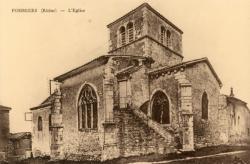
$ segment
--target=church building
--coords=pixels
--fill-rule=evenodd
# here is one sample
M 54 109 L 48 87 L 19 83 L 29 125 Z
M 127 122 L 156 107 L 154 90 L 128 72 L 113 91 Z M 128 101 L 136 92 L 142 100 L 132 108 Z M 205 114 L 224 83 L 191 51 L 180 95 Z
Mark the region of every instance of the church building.
M 52 79 L 59 84 L 55 92 L 39 105 L 31 109 L 33 117 L 32 150 L 34 156 L 41 156 L 48 155 L 53 159 L 92 160 L 104 160 L 122 157 L 155 153 L 164 154 L 188 151 L 194 151 L 198 148 L 222 144 L 246 144 L 250 142 L 250 112 L 245 102 L 235 97 L 232 89 L 230 95 L 225 95 L 220 93 L 222 82 L 207 58 L 202 58 L 189 61 L 183 61 L 184 55 L 182 49 L 182 30 L 175 25 L 146 3 L 143 4 L 108 25 L 110 46 L 107 55 L 101 56 L 83 65 Z

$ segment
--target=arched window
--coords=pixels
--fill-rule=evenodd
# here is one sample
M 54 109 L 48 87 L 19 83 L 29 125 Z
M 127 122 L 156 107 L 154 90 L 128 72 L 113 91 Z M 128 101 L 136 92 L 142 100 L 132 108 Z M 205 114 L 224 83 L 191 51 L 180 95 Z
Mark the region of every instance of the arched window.
M 134 31 L 133 24 L 134 23 L 130 22 L 127 24 L 127 28 L 128 40 L 129 43 L 133 41 L 134 39 Z
M 170 115 L 169 104 L 168 97 L 161 91 L 157 91 L 154 95 L 152 99 L 152 119 L 157 122 L 161 124 L 169 124 L 170 122 Z
M 171 33 L 168 29 L 167 31 L 167 45 L 168 47 L 171 46 Z
M 42 117 L 40 115 L 38 118 L 38 131 L 42 131 L 43 129 Z
M 208 119 L 208 99 L 207 94 L 205 91 L 202 96 L 202 119 Z
M 121 28 L 120 26 L 119 33 L 119 38 L 121 46 L 125 45 L 126 43 L 126 35 L 125 28 L 123 25 Z
M 90 85 L 86 84 L 81 91 L 80 94 L 78 101 L 78 111 L 79 125 L 79 129 L 96 129 L 97 127 L 98 118 L 97 107 L 97 97 L 96 93 L 92 87 Z
M 161 28 L 161 37 L 160 35 L 161 39 L 160 41 L 162 41 L 160 42 L 164 44 L 166 39 L 166 31 L 164 27 L 162 25 Z

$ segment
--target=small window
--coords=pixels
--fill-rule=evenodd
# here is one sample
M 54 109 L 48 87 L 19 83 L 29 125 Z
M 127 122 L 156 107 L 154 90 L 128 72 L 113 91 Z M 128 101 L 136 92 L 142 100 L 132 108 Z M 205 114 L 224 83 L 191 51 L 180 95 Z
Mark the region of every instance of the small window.
M 134 39 L 134 31 L 133 24 L 134 23 L 130 22 L 127 24 L 127 28 L 128 40 L 129 43 L 133 41 Z
M 167 46 L 170 47 L 171 45 L 171 33 L 168 29 L 167 31 Z
M 203 119 L 207 120 L 208 118 L 208 97 L 206 92 L 204 92 L 202 96 L 202 119 Z
M 240 116 L 238 116 L 238 126 L 240 123 Z
M 42 117 L 40 115 L 38 118 L 38 131 L 42 131 L 43 129 Z
M 164 27 L 162 25 L 161 30 L 161 37 L 160 35 L 161 39 L 161 43 L 163 43 L 164 45 L 166 38 L 166 31 Z
M 126 43 L 126 39 L 125 28 L 126 27 L 122 26 L 119 31 L 120 42 L 121 46 L 125 45 Z

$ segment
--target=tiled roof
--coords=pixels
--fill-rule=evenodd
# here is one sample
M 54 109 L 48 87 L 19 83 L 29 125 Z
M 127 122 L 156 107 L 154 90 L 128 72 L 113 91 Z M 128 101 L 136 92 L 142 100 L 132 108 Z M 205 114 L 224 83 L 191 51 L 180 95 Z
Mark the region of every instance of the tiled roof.
M 11 108 L 6 106 L 0 105 L 0 110 L 11 110 Z
M 52 104 L 54 100 L 54 98 L 55 92 L 53 93 L 49 96 L 39 105 L 35 107 L 30 108 L 30 110 L 34 110 L 38 109 L 52 105 Z
M 168 71 L 184 67 L 188 67 L 198 63 L 205 62 L 209 67 L 219 84 L 221 87 L 222 85 L 222 83 L 217 74 L 213 68 L 211 64 L 208 59 L 208 58 L 204 57 L 206 58 L 202 58 L 188 61 L 177 64 L 173 66 L 165 66 L 158 68 L 155 69 L 148 72 L 149 76 L 150 75 L 158 74 L 159 73 Z
M 225 95 L 227 99 L 228 102 L 235 103 L 240 103 L 244 105 L 246 105 L 248 104 L 244 101 L 238 98 L 226 95 Z
M 29 132 L 21 132 L 17 133 L 10 133 L 10 139 L 13 140 L 21 139 L 22 137 L 27 136 L 31 137 L 31 133 Z
M 54 78 L 55 81 L 57 81 L 61 82 L 66 79 L 76 75 L 89 69 L 94 68 L 107 63 L 109 58 L 112 57 L 119 57 L 123 58 L 121 57 L 132 58 L 145 58 L 145 57 L 133 55 L 105 55 L 98 57 L 83 65 L 74 69 Z

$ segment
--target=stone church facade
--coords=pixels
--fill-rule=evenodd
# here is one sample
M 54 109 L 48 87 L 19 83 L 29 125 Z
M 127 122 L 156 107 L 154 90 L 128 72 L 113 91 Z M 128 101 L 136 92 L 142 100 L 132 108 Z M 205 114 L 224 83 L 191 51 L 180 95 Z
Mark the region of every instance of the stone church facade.
M 179 151 L 193 151 L 197 148 L 222 144 L 247 144 L 250 139 L 249 123 L 250 113 L 246 103 L 234 96 L 232 91 L 229 96 L 220 94 L 221 81 L 207 58 L 203 58 L 190 61 L 183 61 L 182 44 L 182 31 L 159 13 L 148 4 L 145 3 L 108 25 L 110 33 L 110 43 L 108 55 L 101 56 L 73 70 L 54 78 L 59 84 L 55 92 L 39 105 L 31 109 L 33 116 L 32 149 L 34 156 L 48 155 L 55 159 L 60 158 L 78 160 L 104 160 L 121 157 L 154 153 L 171 153 Z

